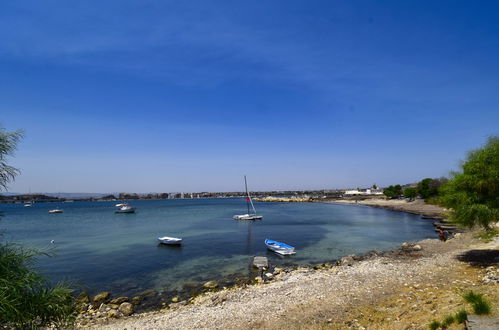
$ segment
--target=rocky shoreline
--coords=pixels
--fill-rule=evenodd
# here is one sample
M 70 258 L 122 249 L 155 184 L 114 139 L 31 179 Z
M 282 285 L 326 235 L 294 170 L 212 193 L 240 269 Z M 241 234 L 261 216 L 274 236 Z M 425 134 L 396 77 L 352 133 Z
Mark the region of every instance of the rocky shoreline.
M 474 268 L 458 260 L 459 256 L 479 242 L 469 232 L 462 234 L 458 233 L 445 243 L 432 238 L 415 243 L 405 243 L 398 249 L 386 252 L 370 250 L 362 255 L 349 255 L 338 260 L 311 266 L 281 267 L 270 267 L 254 277 L 231 286 L 224 286 L 215 281 L 206 282 L 200 291 L 187 298 L 178 296 L 162 301 L 155 311 L 133 314 L 135 308 L 158 293 L 145 292 L 133 298 L 121 297 L 102 301 L 86 298 L 76 322 L 76 328 L 122 329 L 199 328 L 321 328 L 348 328 L 401 329 L 425 329 L 431 317 L 438 317 L 445 311 L 438 310 L 438 291 L 448 298 L 448 288 L 452 287 L 456 306 L 460 306 L 456 287 L 471 287 L 475 289 L 485 285 L 494 288 L 491 295 L 497 300 L 498 296 L 499 272 L 496 261 L 486 268 Z M 446 210 L 426 207 L 424 203 L 402 201 L 388 204 L 372 201 L 358 203 L 347 201 L 338 203 L 372 206 L 404 211 L 409 204 L 411 213 L 439 216 Z M 380 311 L 369 311 L 373 303 L 378 304 L 398 296 L 395 304 L 392 300 L 386 308 L 388 314 L 399 313 L 396 318 L 379 319 Z M 400 316 L 414 314 L 412 310 L 416 305 L 427 313 L 417 313 L 409 318 Z M 499 238 L 492 244 L 492 250 L 498 252 Z M 410 300 L 419 295 L 423 296 L 410 307 Z M 370 313 L 376 315 L 375 319 L 367 317 Z
M 254 284 L 223 288 L 214 285 L 203 294 L 184 301 L 166 302 L 164 308 L 158 311 L 132 315 L 121 319 L 102 317 L 91 320 L 79 317 L 76 328 L 122 329 L 203 328 L 272 328 L 296 328 L 421 329 L 426 328 L 433 318 L 442 318 L 450 312 L 462 307 L 460 291 L 471 289 L 483 292 L 492 301 L 499 301 L 497 255 L 492 258 L 490 263 L 476 267 L 465 261 L 468 250 L 485 249 L 482 251 L 498 253 L 499 240 L 485 245 L 474 237 L 472 233 L 464 233 L 443 243 L 433 238 L 416 243 L 406 243 L 399 249 L 387 252 L 372 251 L 362 256 L 347 256 L 337 262 L 320 264 L 313 267 L 277 268 L 267 270 L 268 275 L 255 280 Z M 101 305 L 98 309 L 108 309 Z

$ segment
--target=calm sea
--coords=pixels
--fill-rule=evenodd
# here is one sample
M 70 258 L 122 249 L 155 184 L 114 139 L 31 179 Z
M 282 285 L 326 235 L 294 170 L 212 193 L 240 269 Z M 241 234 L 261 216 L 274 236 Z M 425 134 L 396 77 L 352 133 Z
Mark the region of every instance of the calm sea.
M 246 208 L 244 199 L 196 199 L 182 200 L 134 201 L 130 203 L 138 209 L 136 214 L 114 214 L 114 202 L 39 203 L 30 208 L 17 204 L 0 204 L 0 210 L 5 214 L 0 219 L 0 229 L 3 233 L 4 239 L 39 248 L 50 249 L 53 256 L 39 258 L 38 267 L 54 281 L 69 280 L 91 293 L 106 290 L 118 294 L 130 295 L 147 289 L 154 289 L 160 292 L 178 290 L 186 283 L 198 283 L 226 277 L 249 276 L 251 256 L 260 255 L 269 257 L 274 265 L 312 264 L 333 260 L 345 255 L 364 252 L 371 249 L 386 250 L 398 247 L 403 241 L 412 241 L 435 236 L 431 222 L 409 214 L 360 206 L 313 203 L 256 203 L 255 206 L 264 219 L 256 222 L 239 222 L 231 219 L 233 215 L 245 213 Z M 266 238 L 282 241 L 296 247 L 297 255 L 282 258 L 267 250 L 264 244 Z M 183 237 L 182 247 L 162 246 L 157 243 L 157 236 Z M 61 214 L 49 214 L 48 210 L 59 206 L 65 211 Z

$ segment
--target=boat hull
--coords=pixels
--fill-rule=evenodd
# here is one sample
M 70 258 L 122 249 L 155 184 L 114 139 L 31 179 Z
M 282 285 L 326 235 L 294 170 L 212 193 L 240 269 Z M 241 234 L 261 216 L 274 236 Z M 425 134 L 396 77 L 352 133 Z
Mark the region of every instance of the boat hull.
M 263 216 L 261 216 L 253 214 L 245 214 L 243 215 L 236 215 L 232 218 L 235 220 L 262 220 L 263 218 Z
M 115 211 L 115 213 L 135 213 L 135 208 L 128 208 L 124 209 L 120 209 Z
M 182 239 L 181 238 L 165 237 L 159 237 L 158 240 L 161 244 L 170 245 L 181 245 L 182 241 Z
M 265 239 L 265 244 L 269 250 L 282 255 L 290 255 L 295 254 L 294 247 L 287 245 L 287 244 L 267 239 L 266 241 Z

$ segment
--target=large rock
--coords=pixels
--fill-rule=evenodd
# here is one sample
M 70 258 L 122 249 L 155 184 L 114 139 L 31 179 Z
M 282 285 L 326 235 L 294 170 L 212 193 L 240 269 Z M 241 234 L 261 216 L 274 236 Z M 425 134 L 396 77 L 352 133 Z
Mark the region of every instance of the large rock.
M 128 316 L 132 315 L 134 313 L 134 309 L 132 304 L 127 302 L 123 302 L 119 307 L 119 313 L 120 311 L 123 315 Z
M 104 302 L 111 296 L 110 292 L 103 292 L 101 293 L 100 293 L 95 296 L 94 295 L 93 302 L 97 303 Z
M 204 288 L 209 289 L 213 289 L 217 288 L 219 284 L 218 283 L 217 281 L 211 280 L 213 281 L 206 282 L 203 286 Z

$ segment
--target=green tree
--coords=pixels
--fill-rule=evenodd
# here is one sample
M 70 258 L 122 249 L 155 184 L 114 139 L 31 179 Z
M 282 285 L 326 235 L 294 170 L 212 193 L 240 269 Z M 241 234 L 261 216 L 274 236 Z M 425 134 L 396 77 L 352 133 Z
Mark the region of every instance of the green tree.
M 417 192 L 416 188 L 408 187 L 409 188 L 405 188 L 403 192 L 403 195 L 407 198 L 413 199 L 417 197 Z
M 417 194 L 421 196 L 422 198 L 426 199 L 437 196 L 439 192 L 440 187 L 448 181 L 446 178 L 441 178 L 435 179 L 429 178 L 425 178 L 417 184 L 416 191 L 417 189 Z
M 483 148 L 474 150 L 469 153 L 465 162 L 461 165 L 462 171 L 454 173 L 448 183 L 441 187 L 441 201 L 443 205 L 451 209 L 451 219 L 455 222 L 470 228 L 476 226 L 480 226 L 486 229 L 491 229 L 494 224 L 499 220 L 499 137 L 495 136 L 490 138 Z
M 398 184 L 394 186 L 392 185 L 389 186 L 383 190 L 384 195 L 388 197 L 389 198 L 396 198 L 402 195 L 402 187 Z
M 72 291 L 67 286 L 60 284 L 52 287 L 45 278 L 35 270 L 34 263 L 40 252 L 12 243 L 0 242 L 0 328 L 34 328 L 52 325 L 59 326 L 65 324 L 72 319 L 74 309 Z M 6 163 L 6 156 L 12 156 L 22 135 L 22 131 L 7 132 L 0 127 L 0 189 L 5 189 L 8 183 L 12 181 L 20 171 Z
M 11 182 L 19 172 L 19 170 L 7 164 L 7 157 L 12 156 L 16 148 L 18 141 L 22 138 L 23 132 L 21 131 L 7 132 L 2 128 L 0 126 L 0 189 L 6 189 L 9 182 Z

